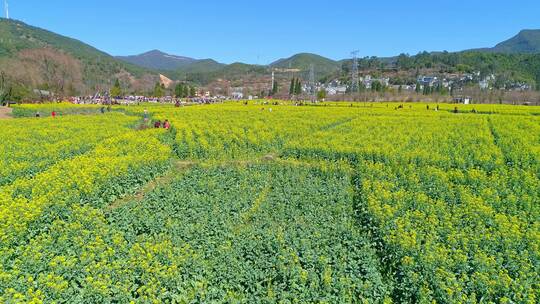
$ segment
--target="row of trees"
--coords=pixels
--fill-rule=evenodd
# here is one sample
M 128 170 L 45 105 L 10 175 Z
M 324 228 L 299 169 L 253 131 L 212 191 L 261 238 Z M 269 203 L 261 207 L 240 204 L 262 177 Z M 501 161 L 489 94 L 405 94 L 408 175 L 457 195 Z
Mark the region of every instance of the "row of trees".
M 174 95 L 178 98 L 182 98 L 191 97 L 196 95 L 196 89 L 194 86 L 190 86 L 182 83 L 178 83 L 174 89 Z M 151 93 L 152 96 L 160 98 L 170 94 L 173 92 L 166 88 L 164 84 L 160 82 L 156 82 L 156 83 Z M 110 91 L 110 96 L 118 97 L 124 95 L 124 93 L 121 85 L 119 79 L 116 79 L 114 84 Z
M 522 104 L 526 103 L 532 105 L 540 105 L 540 92 L 536 91 L 519 91 L 493 90 L 482 90 L 477 87 L 467 87 L 459 90 L 455 90 L 454 95 L 441 93 L 436 93 L 434 89 L 428 94 L 424 94 L 423 88 L 418 92 L 406 90 L 394 90 L 390 88 L 383 92 L 374 92 L 370 90 L 353 94 L 327 96 L 327 100 L 340 101 L 384 102 L 400 101 L 407 102 L 454 102 L 454 97 L 459 96 L 470 96 L 472 103 L 482 104 L 486 103 L 505 104 Z
M 8 98 L 11 94 L 12 87 L 7 83 L 4 72 L 1 72 L 0 75 L 0 105 L 1 105 L 6 101 L 8 101 Z
M 289 95 L 292 96 L 297 96 L 302 94 L 302 84 L 300 79 L 298 78 L 292 78 L 291 81 L 289 91 Z
M 300 78 L 295 77 L 291 79 L 289 90 L 289 97 L 298 97 L 303 94 L 302 83 Z M 265 90 L 261 91 L 260 96 L 277 96 L 280 88 L 278 83 L 276 80 L 270 90 L 266 91 Z M 326 98 L 326 89 L 322 89 L 316 92 L 317 98 L 318 100 L 322 100 Z M 286 96 L 281 96 L 284 97 Z
M 279 85 L 277 81 L 274 81 L 272 87 L 270 96 L 274 96 L 278 93 L 279 89 Z
M 444 95 L 453 94 L 453 88 L 448 89 L 440 84 L 432 85 L 434 86 L 424 85 L 424 86 L 417 82 L 415 88 L 415 93 L 424 95 L 437 94 Z M 369 92 L 369 91 L 374 92 L 383 93 L 389 91 L 389 87 L 379 81 L 373 81 L 370 88 L 368 90 L 363 83 L 358 83 L 358 93 Z M 397 93 L 403 93 L 404 89 L 403 90 L 403 85 L 399 85 L 397 89 Z M 352 93 L 349 86 L 347 93 Z
M 448 95 L 448 94 L 453 95 L 454 91 L 453 87 L 450 88 L 450 90 L 440 84 L 439 84 L 432 86 L 425 85 L 423 86 L 418 83 L 416 85 L 415 92 L 420 94 L 427 95 L 433 94 Z M 401 85 L 400 87 L 400 94 L 401 92 Z
M 178 83 L 175 87 L 173 91 L 172 91 L 166 88 L 163 83 L 158 82 L 155 86 L 153 94 L 154 97 L 158 97 L 158 98 L 162 97 L 166 95 L 173 95 L 178 98 L 194 97 L 195 96 L 197 91 L 195 87 L 187 85 L 188 84 Z
M 196 95 L 196 91 L 195 87 L 180 83 L 178 84 L 177 84 L 174 91 L 177 98 L 182 98 L 191 97 Z

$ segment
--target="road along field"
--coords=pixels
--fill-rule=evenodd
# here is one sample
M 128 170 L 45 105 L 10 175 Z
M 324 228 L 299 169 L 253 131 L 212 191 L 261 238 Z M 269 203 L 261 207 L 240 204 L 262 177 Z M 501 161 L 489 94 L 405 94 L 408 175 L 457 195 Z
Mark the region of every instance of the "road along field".
M 112 113 L 99 114 L 99 109 L 83 108 L 79 115 L 50 118 L 20 118 L 0 122 L 4 131 L 0 145 L 0 302 L 125 303 L 129 302 L 202 303 L 538 303 L 540 296 L 540 112 L 532 107 L 482 105 L 462 106 L 454 113 L 455 105 L 397 104 L 356 104 L 330 103 L 311 106 L 229 104 L 190 107 L 148 106 L 114 108 Z M 153 120 L 170 120 L 172 130 L 134 128 L 141 122 L 145 108 Z M 32 116 L 35 106 L 20 106 L 14 112 Z M 47 114 L 59 105 L 41 105 L 40 111 Z M 73 114 L 77 109 L 62 104 Z

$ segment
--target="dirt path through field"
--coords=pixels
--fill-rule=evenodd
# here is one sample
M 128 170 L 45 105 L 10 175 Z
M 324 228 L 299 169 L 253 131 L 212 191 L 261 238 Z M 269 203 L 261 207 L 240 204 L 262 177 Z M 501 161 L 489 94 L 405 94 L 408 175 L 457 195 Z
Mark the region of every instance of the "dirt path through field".
M 12 113 L 12 109 L 7 107 L 0 107 L 0 119 L 8 119 L 12 118 L 11 113 Z
M 175 176 L 184 171 L 195 165 L 195 163 L 190 161 L 179 161 L 175 161 L 170 170 L 165 173 L 164 175 L 160 176 L 153 180 L 142 186 L 142 188 L 135 193 L 124 197 L 117 200 L 108 206 L 109 210 L 115 209 L 131 201 L 143 201 L 145 194 L 152 191 L 158 187 L 168 184 L 173 180 Z

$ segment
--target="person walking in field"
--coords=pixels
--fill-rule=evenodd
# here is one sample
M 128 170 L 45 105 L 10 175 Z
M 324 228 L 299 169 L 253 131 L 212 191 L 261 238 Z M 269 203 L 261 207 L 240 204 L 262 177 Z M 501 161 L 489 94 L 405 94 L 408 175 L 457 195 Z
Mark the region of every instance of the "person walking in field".
M 36 119 L 37 118 L 41 117 L 41 115 L 39 111 L 37 111 L 35 115 Z
M 57 112 L 53 111 L 52 110 L 51 115 L 54 119 L 56 117 L 56 113 Z
M 148 120 L 149 114 L 148 116 L 148 112 L 145 108 L 143 115 L 144 121 L 147 122 Z
M 161 122 L 162 121 L 158 120 L 154 123 L 154 128 L 161 128 Z
M 165 120 L 163 124 L 163 128 L 164 128 L 168 130 L 169 130 L 171 126 L 168 120 Z

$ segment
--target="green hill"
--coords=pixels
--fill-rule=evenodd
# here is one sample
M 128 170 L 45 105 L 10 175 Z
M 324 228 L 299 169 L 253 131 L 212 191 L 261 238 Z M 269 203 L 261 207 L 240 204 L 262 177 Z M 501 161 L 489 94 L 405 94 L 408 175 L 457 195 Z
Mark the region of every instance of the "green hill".
M 226 65 L 211 59 L 201 59 L 203 60 L 198 60 L 194 62 L 179 69 L 177 70 L 183 73 L 209 73 L 217 71 L 221 69 Z
M 203 60 L 199 60 L 196 62 L 172 72 L 164 72 L 164 74 L 173 79 L 180 80 L 187 80 L 187 81 L 205 85 L 220 78 L 231 80 L 240 79 L 244 77 L 248 77 L 261 76 L 267 74 L 268 70 L 266 66 L 262 66 L 240 63 L 233 63 L 228 65 L 219 63 L 211 59 L 207 59 Z
M 27 94 L 36 88 L 49 90 L 59 95 L 65 95 L 86 94 L 95 92 L 96 88 L 104 88 L 110 85 L 115 78 L 120 78 L 126 87 L 139 90 L 151 83 L 150 78 L 155 78 L 158 74 L 146 69 L 119 60 L 95 48 L 80 41 L 67 37 L 14 20 L 0 19 L 0 70 L 14 83 L 20 88 L 20 94 Z
M 339 70 L 341 66 L 339 62 L 323 57 L 319 55 L 308 53 L 300 53 L 288 58 L 280 59 L 270 64 L 270 67 L 275 68 L 281 68 L 288 69 L 286 68 L 298 69 L 303 71 L 307 71 L 310 69 L 310 65 L 314 64 L 315 72 L 318 74 L 326 74 L 334 72 Z
M 175 70 L 184 67 L 188 66 L 196 62 L 197 60 L 192 58 L 181 56 L 173 55 L 162 52 L 158 50 L 153 50 L 139 55 L 125 56 L 117 56 L 116 58 L 126 62 L 134 64 L 143 67 L 151 69 L 160 70 Z
M 206 84 L 212 81 L 216 78 L 216 72 L 222 69 L 225 65 L 211 59 L 205 59 L 201 60 L 197 60 L 191 64 L 180 67 L 175 70 L 171 71 L 163 71 L 163 74 L 172 79 L 177 80 L 185 80 L 196 83 L 201 84 Z
M 218 72 L 221 72 L 224 76 L 225 77 L 230 77 L 243 75 L 250 74 L 263 74 L 267 73 L 268 70 L 266 66 L 247 64 L 237 62 L 226 66 L 221 70 Z
M 496 46 L 490 50 L 494 52 L 507 53 L 540 53 L 540 30 L 523 30 L 512 38 L 496 45 Z

